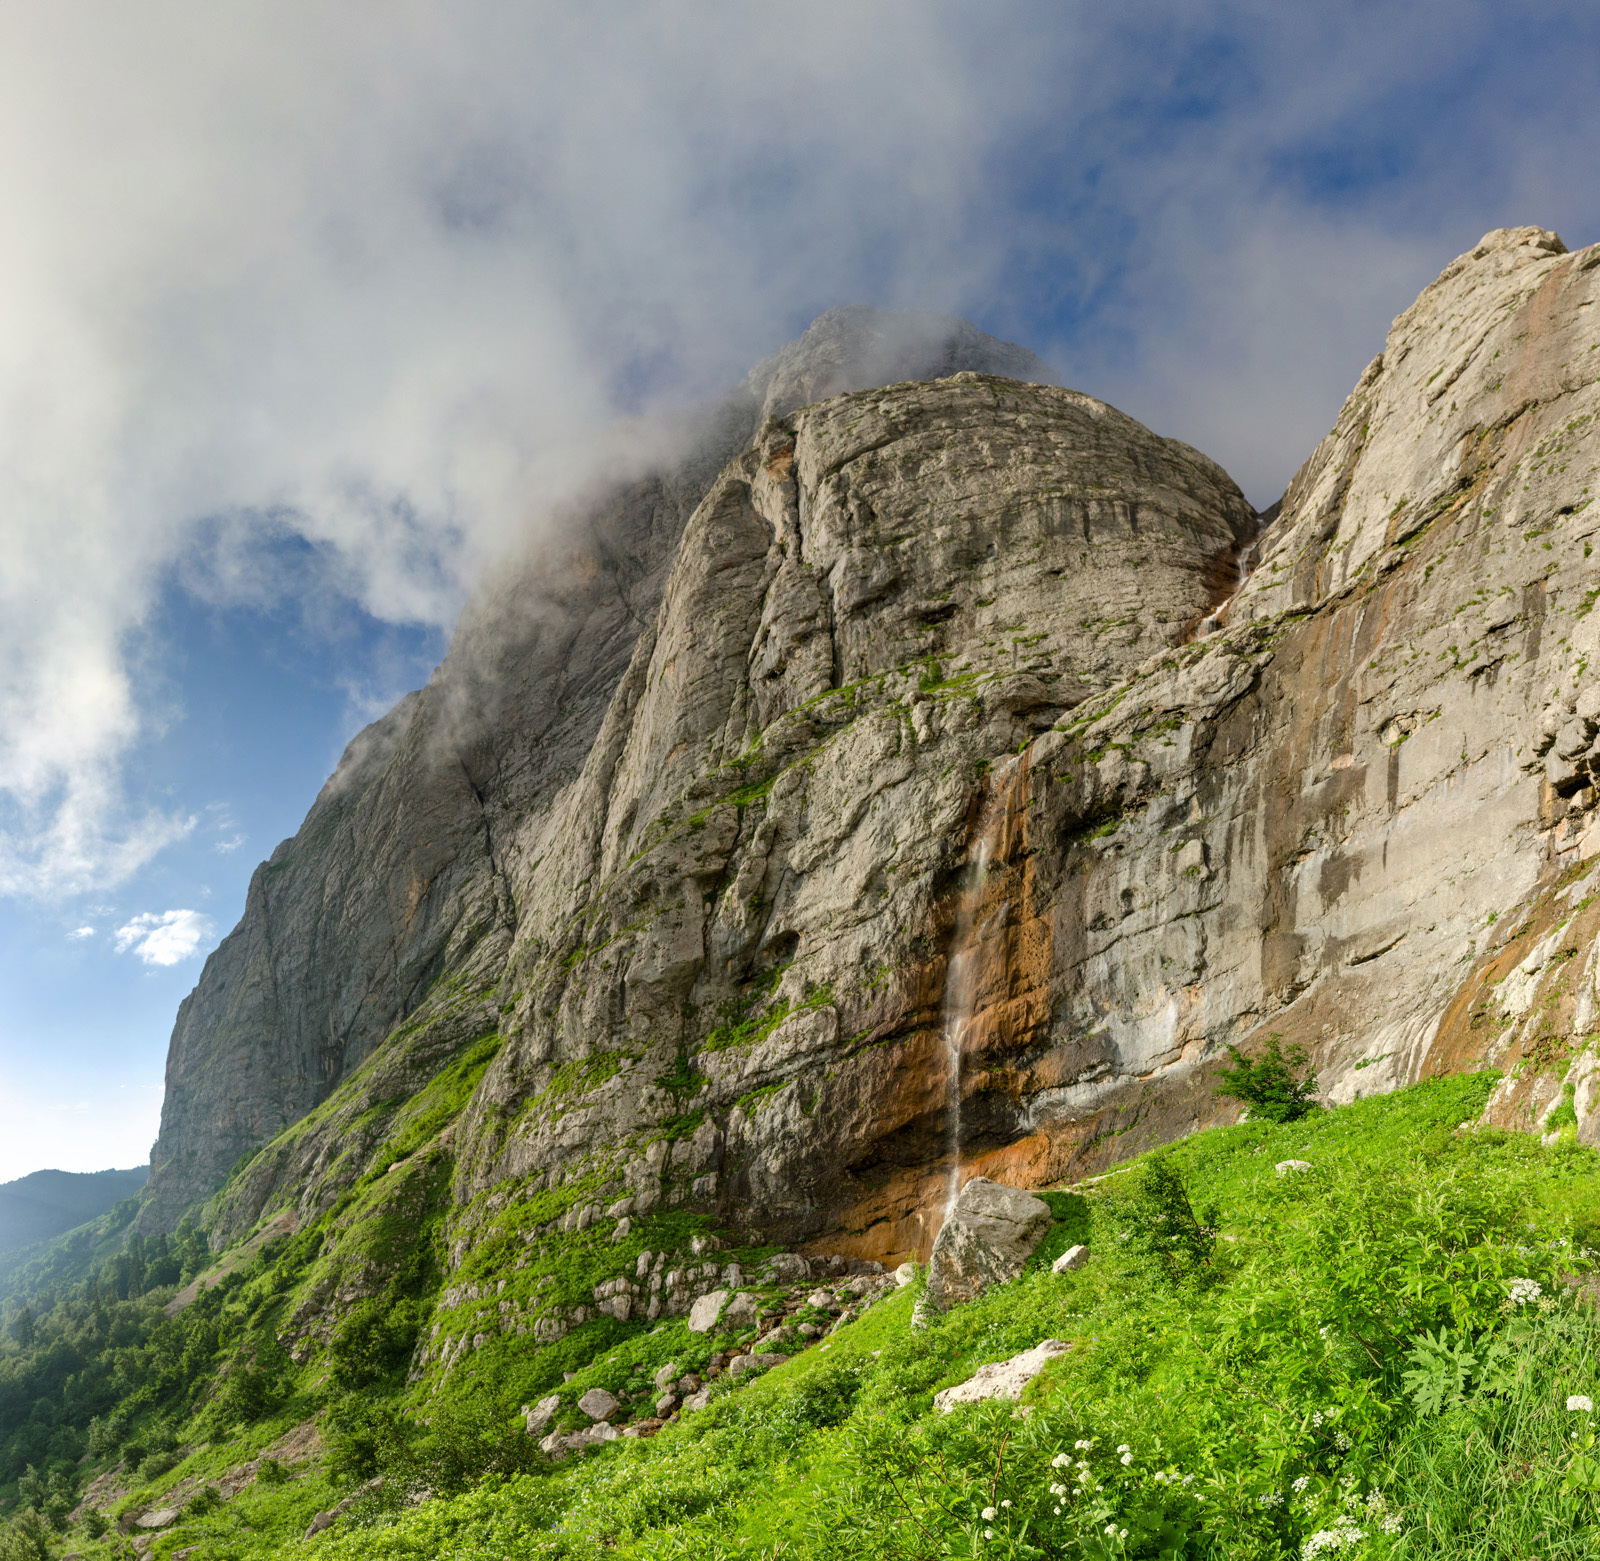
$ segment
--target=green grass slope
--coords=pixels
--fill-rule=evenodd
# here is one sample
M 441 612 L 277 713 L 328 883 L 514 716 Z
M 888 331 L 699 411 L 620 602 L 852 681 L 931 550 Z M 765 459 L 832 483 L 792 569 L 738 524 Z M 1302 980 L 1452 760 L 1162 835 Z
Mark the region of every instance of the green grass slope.
M 418 1376 L 387 1329 L 401 1304 L 374 1305 L 296 1367 L 277 1340 L 326 1234 L 315 1228 L 267 1248 L 173 1319 L 156 1302 L 63 1297 L 36 1318 L 31 1352 L 11 1338 L 0 1355 L 0 1432 L 16 1372 L 70 1346 L 82 1357 L 62 1396 L 99 1383 L 112 1397 L 84 1437 L 89 1461 L 74 1464 L 69 1423 L 7 1493 L 20 1511 L 0 1537 L 0 1555 L 130 1556 L 130 1539 L 67 1521 L 61 1504 L 89 1474 L 121 1465 L 116 1498 L 128 1516 L 164 1504 L 182 1513 L 145 1553 L 193 1558 L 478 1561 L 518 1558 L 680 1558 L 1229 1557 L 1590 1557 L 1600 1553 L 1600 1456 L 1591 1401 L 1600 1402 L 1600 1334 L 1587 1277 L 1600 1243 L 1600 1157 L 1568 1140 L 1551 1143 L 1475 1127 L 1492 1075 L 1433 1082 L 1279 1126 L 1253 1122 L 1202 1133 L 1075 1192 L 1050 1195 L 1059 1221 L 1024 1276 L 918 1332 L 910 1327 L 916 1284 L 652 1438 L 624 1439 L 553 1464 L 524 1432 L 515 1409 L 544 1389 L 560 1393 L 566 1422 L 587 1385 L 634 1393 L 667 1360 L 689 1369 L 741 1341 L 690 1336 L 682 1322 L 590 1322 L 550 1348 L 510 1339 L 472 1375 Z M 937 1412 L 934 1393 L 1048 1337 L 1069 1344 L 1016 1404 L 1000 1401 Z M 436 1304 L 439 1275 L 417 1270 L 402 1337 Z M 1084 1269 L 1054 1276 L 1049 1258 L 1086 1235 L 1093 1255 Z M 319 1459 L 273 1457 L 316 1421 L 324 1450 Z M 313 1515 L 343 1500 L 349 1505 L 326 1532 L 302 1538 Z M 570 1239 L 586 1284 L 597 1260 L 586 1232 Z

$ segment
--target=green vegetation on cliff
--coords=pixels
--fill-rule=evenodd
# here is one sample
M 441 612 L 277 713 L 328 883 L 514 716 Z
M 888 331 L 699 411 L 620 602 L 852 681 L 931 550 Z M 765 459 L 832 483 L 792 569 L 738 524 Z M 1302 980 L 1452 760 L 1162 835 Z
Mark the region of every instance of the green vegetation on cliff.
M 796 1356 L 648 1438 L 617 1441 L 552 1464 L 514 1411 L 545 1390 L 561 1395 L 557 1425 L 581 1423 L 575 1397 L 594 1385 L 639 1401 L 663 1364 L 690 1371 L 743 1339 L 690 1335 L 683 1322 L 595 1319 L 548 1346 L 510 1337 L 443 1379 L 406 1371 L 414 1339 L 443 1301 L 441 1256 L 419 1224 L 418 1257 L 383 1294 L 360 1302 L 298 1366 L 278 1338 L 346 1209 L 255 1254 L 173 1317 L 161 1305 L 196 1254 L 192 1235 L 145 1264 L 124 1299 L 107 1293 L 118 1270 L 12 1310 L 0 1361 L 0 1468 L 14 1513 L 0 1555 L 131 1555 L 129 1539 L 65 1519 L 89 1475 L 120 1463 L 118 1511 L 180 1510 L 146 1553 L 235 1560 L 301 1556 L 340 1561 L 639 1558 L 1230 1557 L 1580 1557 L 1600 1544 L 1600 1457 L 1591 1402 L 1600 1399 L 1600 1334 L 1587 1277 L 1600 1236 L 1600 1159 L 1588 1148 L 1473 1127 L 1495 1076 L 1483 1074 L 1430 1083 L 1283 1124 L 1255 1121 L 1202 1133 L 1051 1202 L 1060 1220 L 1023 1277 L 914 1332 L 911 1285 Z M 937 1412 L 934 1393 L 1049 1337 L 1068 1343 L 1015 1405 L 1003 1400 Z M 590 1229 L 537 1244 L 539 1275 L 578 1294 L 606 1264 Z M 678 1214 L 640 1222 L 658 1248 L 704 1235 L 703 1222 Z M 1054 1275 L 1049 1258 L 1087 1233 L 1092 1256 L 1086 1268 Z M 354 1497 L 327 1532 L 302 1538 L 314 1514 Z M 486 1285 L 496 1254 L 486 1245 L 472 1261 Z

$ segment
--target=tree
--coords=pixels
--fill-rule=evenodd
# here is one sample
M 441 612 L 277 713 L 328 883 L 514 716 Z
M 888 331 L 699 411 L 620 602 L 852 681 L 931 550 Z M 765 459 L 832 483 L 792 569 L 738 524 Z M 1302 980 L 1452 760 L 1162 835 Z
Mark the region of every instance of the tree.
M 1304 1047 L 1297 1044 L 1283 1050 L 1280 1035 L 1273 1033 L 1260 1056 L 1252 1061 L 1231 1044 L 1227 1048 L 1234 1067 L 1223 1069 L 1215 1094 L 1247 1103 L 1253 1116 L 1277 1123 L 1296 1120 L 1315 1108 L 1316 1072 L 1304 1072 L 1310 1060 Z
M 13 1319 L 11 1330 L 14 1338 L 24 1350 L 31 1348 L 35 1339 L 35 1324 L 33 1314 L 28 1306 L 24 1305 Z

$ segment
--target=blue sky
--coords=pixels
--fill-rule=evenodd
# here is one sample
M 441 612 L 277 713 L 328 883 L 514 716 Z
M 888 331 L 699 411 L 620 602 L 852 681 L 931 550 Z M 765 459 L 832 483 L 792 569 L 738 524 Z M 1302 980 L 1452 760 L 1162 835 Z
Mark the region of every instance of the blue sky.
M 251 870 L 299 821 L 349 736 L 437 665 L 471 586 L 649 435 L 656 414 L 726 386 L 825 308 L 844 301 L 952 310 L 1044 354 L 1066 380 L 1211 453 L 1265 506 L 1315 445 L 1398 310 L 1489 227 L 1539 222 L 1577 246 L 1600 237 L 1600 14 L 1584 4 L 947 4 L 901 0 L 777 9 L 660 0 L 607 7 L 426 0 L 380 16 L 304 3 L 61 7 L 25 0 L 0 20 L 0 860 L 0 1175 L 141 1163 L 156 1128 L 167 1033 L 206 953 L 237 919 Z

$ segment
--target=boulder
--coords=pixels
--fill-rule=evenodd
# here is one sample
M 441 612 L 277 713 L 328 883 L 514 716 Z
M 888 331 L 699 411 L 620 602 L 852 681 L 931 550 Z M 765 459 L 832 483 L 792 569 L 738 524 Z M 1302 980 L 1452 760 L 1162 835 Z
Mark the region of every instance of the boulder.
M 734 1334 L 759 1325 L 760 1319 L 760 1302 L 757 1297 L 745 1291 L 735 1295 L 725 1308 L 719 1321 L 721 1331 Z
M 607 1423 L 601 1422 L 581 1430 L 569 1433 L 552 1432 L 539 1443 L 540 1450 L 558 1460 L 570 1452 L 616 1440 L 622 1433 Z
M 679 1407 L 680 1401 L 677 1395 L 671 1392 L 666 1392 L 656 1400 L 654 1407 L 656 1416 L 664 1419 Z
M 796 1284 L 805 1282 L 810 1276 L 810 1265 L 806 1259 L 798 1254 L 780 1253 L 770 1259 L 766 1265 L 772 1284 Z
M 933 1245 L 923 1303 L 937 1313 L 947 1312 L 952 1306 L 973 1299 L 991 1286 L 1016 1278 L 1054 1219 L 1048 1204 L 1026 1192 L 979 1176 L 967 1181 Z
M 681 1406 L 681 1412 L 686 1413 L 700 1410 L 708 1407 L 711 1401 L 709 1390 L 702 1390 L 684 1397 Z
M 524 1406 L 523 1411 L 527 1434 L 534 1437 L 542 1436 L 548 1428 L 560 1407 L 559 1395 L 552 1394 L 542 1399 L 533 1407 Z
M 658 1391 L 664 1391 L 680 1376 L 680 1368 L 677 1362 L 667 1362 L 654 1375 L 653 1382 Z
M 600 1422 L 609 1420 L 619 1407 L 619 1401 L 613 1394 L 602 1388 L 596 1387 L 588 1390 L 579 1398 L 577 1407 L 593 1421 Z
M 1001 1398 L 1016 1401 L 1028 1383 L 1041 1372 L 1050 1359 L 1067 1352 L 1071 1346 L 1063 1340 L 1048 1339 L 1031 1349 L 1002 1362 L 983 1365 L 969 1380 L 935 1394 L 934 1404 L 943 1413 L 948 1413 L 958 1404 Z
M 142 1529 L 151 1530 L 165 1528 L 176 1522 L 179 1516 L 179 1508 L 167 1507 L 146 1512 L 136 1520 L 136 1526 Z
M 900 1265 L 894 1272 L 893 1278 L 898 1286 L 902 1287 L 913 1282 L 917 1271 L 915 1263 L 908 1261 Z
M 1089 1251 L 1086 1245 L 1075 1244 L 1057 1257 L 1052 1264 L 1052 1272 L 1058 1274 L 1082 1268 L 1089 1260 Z
M 715 1290 L 697 1299 L 690 1308 L 687 1325 L 691 1332 L 708 1333 L 713 1329 L 729 1297 L 728 1290 Z
M 1280 1176 L 1307 1171 L 1312 1168 L 1311 1163 L 1307 1161 L 1298 1159 L 1292 1159 L 1276 1163 L 1275 1172 Z
M 782 1362 L 788 1357 L 775 1353 L 766 1354 L 748 1354 L 735 1357 L 729 1364 L 728 1373 L 730 1377 L 737 1378 L 759 1371 L 765 1370 Z

